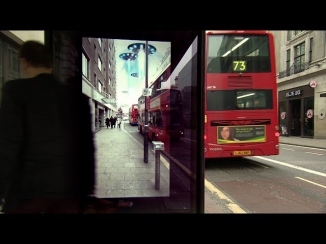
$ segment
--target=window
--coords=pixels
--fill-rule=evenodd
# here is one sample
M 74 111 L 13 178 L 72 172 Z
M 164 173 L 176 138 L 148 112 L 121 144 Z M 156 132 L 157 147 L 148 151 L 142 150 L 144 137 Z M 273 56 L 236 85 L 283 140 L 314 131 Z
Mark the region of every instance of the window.
M 272 90 L 244 90 L 238 89 L 240 90 L 233 90 L 207 91 L 207 110 L 212 111 L 218 111 L 239 110 L 246 110 L 273 109 L 273 96 Z
M 6 39 L 2 39 L 2 37 L 0 34 L 0 102 L 1 100 L 1 95 L 2 97 L 1 91 L 2 87 L 6 81 L 19 78 L 21 77 L 20 70 L 20 65 L 18 53 L 19 47 L 20 46 Z
M 100 47 L 102 47 L 102 39 L 100 38 L 98 38 L 98 42 Z
M 286 71 L 288 76 L 290 75 L 290 71 L 291 59 L 291 49 L 288 49 L 286 53 Z
M 102 86 L 103 86 L 100 80 L 98 80 L 98 81 L 97 85 L 98 84 L 97 88 L 99 92 L 102 92 Z
M 1 90 L 2 92 L 2 87 L 4 84 L 4 64 L 3 66 L 4 61 L 4 57 L 3 48 L 4 44 L 0 38 L 0 102 L 1 100 L 2 94 Z M 1 108 L 1 103 L 0 106 Z
M 310 38 L 309 47 L 309 63 L 311 63 L 313 59 L 312 54 L 314 53 L 312 52 L 313 46 L 313 38 Z
M 93 84 L 95 88 L 97 87 L 96 80 L 97 82 L 97 77 L 95 73 L 94 76 Z
M 82 73 L 85 77 L 89 79 L 89 60 L 83 52 L 82 54 Z
M 301 30 L 296 30 L 295 32 L 295 36 L 301 33 L 303 31 Z
M 294 73 L 297 73 L 303 71 L 304 67 L 305 59 L 305 43 L 303 43 L 296 46 L 295 47 L 295 53 L 294 62 L 295 66 Z
M 292 36 L 292 32 L 293 31 L 289 30 L 287 32 L 287 41 L 291 40 Z
M 111 63 L 109 61 L 109 70 L 111 67 Z
M 4 64 L 3 66 L 4 62 L 4 51 L 3 53 L 4 47 L 3 49 L 4 45 L 4 44 L 0 38 L 0 91 L 2 87 L 2 86 L 4 83 Z
M 10 80 L 20 78 L 20 68 L 18 56 L 18 50 L 13 47 L 10 45 L 8 45 L 8 80 Z
M 110 87 L 111 83 L 111 78 L 109 78 L 108 82 L 109 82 L 108 84 Z
M 101 72 L 102 70 L 102 62 L 99 56 L 98 59 L 98 67 Z
M 238 73 L 242 71 L 249 72 L 258 72 L 262 73 L 267 72 L 271 72 L 271 68 L 269 48 L 269 40 L 267 35 L 263 35 L 259 36 L 255 35 L 246 35 L 242 36 L 236 35 L 213 35 L 208 37 L 208 42 L 207 73 Z

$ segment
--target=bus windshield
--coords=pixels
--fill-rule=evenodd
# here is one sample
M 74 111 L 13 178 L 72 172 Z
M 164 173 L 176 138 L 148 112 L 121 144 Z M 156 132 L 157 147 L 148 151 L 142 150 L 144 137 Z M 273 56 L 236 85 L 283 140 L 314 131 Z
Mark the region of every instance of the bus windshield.
M 271 68 L 268 35 L 249 35 L 230 34 L 226 35 L 214 35 L 208 36 L 207 63 L 207 73 L 227 73 L 254 72 L 256 73 L 271 72 Z

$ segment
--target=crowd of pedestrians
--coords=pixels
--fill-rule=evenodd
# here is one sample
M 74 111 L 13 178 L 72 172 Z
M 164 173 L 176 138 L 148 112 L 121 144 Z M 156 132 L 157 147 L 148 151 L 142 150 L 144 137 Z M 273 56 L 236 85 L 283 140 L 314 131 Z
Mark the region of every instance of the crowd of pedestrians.
M 121 124 L 122 120 L 120 115 L 118 116 L 114 116 L 116 117 L 111 116 L 110 119 L 108 116 L 105 120 L 106 127 L 109 128 L 114 129 L 112 128 L 119 128 L 120 131 L 121 129 Z M 117 127 L 116 126 L 117 124 Z

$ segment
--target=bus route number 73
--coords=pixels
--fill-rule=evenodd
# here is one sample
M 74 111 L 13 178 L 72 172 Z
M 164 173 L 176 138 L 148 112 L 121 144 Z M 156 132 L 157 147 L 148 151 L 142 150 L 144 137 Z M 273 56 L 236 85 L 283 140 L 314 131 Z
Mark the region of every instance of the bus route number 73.
M 246 71 L 246 61 L 233 61 L 233 71 Z

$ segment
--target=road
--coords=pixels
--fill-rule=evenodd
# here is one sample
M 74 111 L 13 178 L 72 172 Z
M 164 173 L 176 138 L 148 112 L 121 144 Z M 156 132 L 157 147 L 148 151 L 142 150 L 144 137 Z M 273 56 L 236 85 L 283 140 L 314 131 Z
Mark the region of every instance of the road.
M 326 150 L 292 145 L 281 144 L 280 155 L 264 157 L 246 157 L 248 158 L 205 160 L 205 186 L 206 196 L 205 203 L 215 204 L 219 206 L 216 213 L 326 213 L 326 166 L 325 162 Z M 170 149 L 170 154 L 177 162 L 182 169 L 191 177 L 195 169 L 195 166 L 192 159 L 195 146 L 195 142 L 190 138 L 185 137 L 178 141 L 171 142 Z M 144 141 L 136 127 L 126 127 L 130 134 L 134 135 L 140 142 Z
M 227 206 L 231 206 L 225 211 L 235 213 L 326 213 L 326 168 L 325 161 L 326 149 L 316 149 L 290 145 L 281 145 L 281 155 L 265 157 L 251 157 L 240 159 L 206 160 L 205 165 L 205 170 L 206 186 L 210 188 L 211 196 L 219 201 L 223 196 Z

